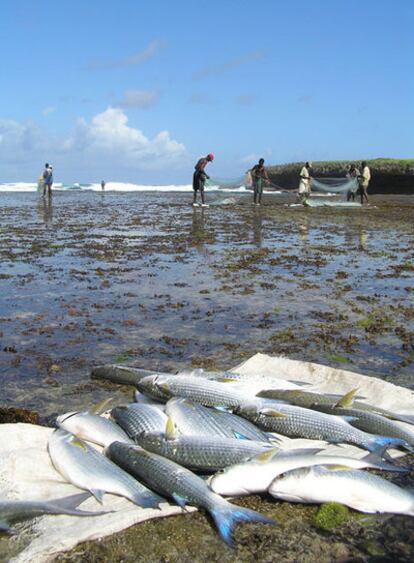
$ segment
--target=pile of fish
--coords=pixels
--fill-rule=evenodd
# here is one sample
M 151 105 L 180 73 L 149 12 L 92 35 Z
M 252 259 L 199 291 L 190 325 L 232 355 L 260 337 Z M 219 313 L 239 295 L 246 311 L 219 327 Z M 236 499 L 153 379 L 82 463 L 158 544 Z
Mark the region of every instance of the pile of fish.
M 102 366 L 93 370 L 93 377 L 136 386 L 135 402 L 124 406 L 117 406 L 104 415 L 99 414 L 108 405 L 102 405 L 93 411 L 67 413 L 57 418 L 57 429 L 49 436 L 48 451 L 53 465 L 68 482 L 93 495 L 101 504 L 105 493 L 119 495 L 144 508 L 155 508 L 166 502 L 173 502 L 184 508 L 187 504 L 208 510 L 223 540 L 231 546 L 233 528 L 239 522 L 276 523 L 270 518 L 231 503 L 225 498 L 266 492 L 277 499 L 306 503 L 338 502 L 367 513 L 381 512 L 414 515 L 414 495 L 382 477 L 363 470 L 406 471 L 394 463 L 388 453 L 389 448 L 414 452 L 414 417 L 383 410 L 356 397 L 357 389 L 342 396 L 317 394 L 298 382 L 286 381 L 262 375 L 248 376 L 231 372 L 207 372 L 196 370 L 175 375 L 117 366 Z M 329 444 L 350 444 L 366 451 L 360 458 L 326 452 Z M 295 448 L 296 438 L 321 441 L 326 445 L 316 448 L 314 442 Z

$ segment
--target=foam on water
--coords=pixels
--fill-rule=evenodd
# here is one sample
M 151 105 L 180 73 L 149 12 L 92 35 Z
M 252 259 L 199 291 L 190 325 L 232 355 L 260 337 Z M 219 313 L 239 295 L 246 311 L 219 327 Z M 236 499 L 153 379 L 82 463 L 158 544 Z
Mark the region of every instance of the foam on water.
M 130 183 L 114 182 L 108 182 L 105 186 L 105 192 L 111 191 L 124 192 L 192 192 L 192 184 L 178 185 L 171 184 L 169 185 L 143 185 Z M 53 190 L 62 191 L 74 190 L 87 191 L 93 191 L 102 192 L 101 183 L 95 183 L 89 184 L 76 182 L 71 184 L 53 183 Z M 19 192 L 24 193 L 37 191 L 37 183 L 18 182 L 14 183 L 0 183 L 0 192 Z M 219 186 L 206 186 L 205 191 L 210 192 L 215 191 L 237 193 L 252 193 L 244 186 L 233 188 L 222 188 Z M 281 193 L 279 192 L 270 192 L 273 193 Z

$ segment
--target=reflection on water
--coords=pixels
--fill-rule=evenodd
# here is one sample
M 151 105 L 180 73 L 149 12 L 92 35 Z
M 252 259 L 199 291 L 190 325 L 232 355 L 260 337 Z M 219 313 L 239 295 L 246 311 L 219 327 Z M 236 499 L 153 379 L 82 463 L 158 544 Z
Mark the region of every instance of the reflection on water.
M 37 206 L 37 210 L 39 218 L 44 224 L 48 226 L 53 223 L 53 209 L 52 198 L 42 197 L 38 202 Z
M 199 209 L 193 209 L 193 211 L 190 234 L 192 243 L 197 250 L 205 254 L 205 212 L 203 208 Z
M 360 229 L 359 232 L 359 250 L 366 250 L 366 244 L 369 236 L 368 232 L 364 229 Z
M 253 244 L 259 248 L 261 248 L 262 244 L 262 214 L 260 209 L 256 207 L 253 210 Z

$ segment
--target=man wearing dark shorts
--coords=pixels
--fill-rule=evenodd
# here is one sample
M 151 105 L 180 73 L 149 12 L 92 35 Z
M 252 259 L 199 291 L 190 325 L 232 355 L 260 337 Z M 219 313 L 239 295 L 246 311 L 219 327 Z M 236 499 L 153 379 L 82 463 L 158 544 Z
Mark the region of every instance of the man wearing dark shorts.
M 263 158 L 261 158 L 258 163 L 252 168 L 251 173 L 253 182 L 254 196 L 254 204 L 259 205 L 261 204 L 263 189 L 263 182 L 269 183 L 267 172 L 264 166 L 264 162 L 265 162 Z
M 209 207 L 205 202 L 204 189 L 205 180 L 210 178 L 205 171 L 205 166 L 210 162 L 214 160 L 214 156 L 211 152 L 205 157 L 200 158 L 195 167 L 195 171 L 193 175 L 193 206 L 196 207 L 200 205 L 197 202 L 197 191 L 200 191 L 201 202 L 201 207 Z

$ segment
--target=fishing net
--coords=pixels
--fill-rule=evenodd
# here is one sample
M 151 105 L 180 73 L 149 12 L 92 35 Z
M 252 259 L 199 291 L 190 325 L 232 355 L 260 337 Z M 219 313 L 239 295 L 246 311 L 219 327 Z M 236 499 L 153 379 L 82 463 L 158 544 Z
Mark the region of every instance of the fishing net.
M 231 189 L 233 188 L 237 188 L 248 185 L 246 181 L 246 175 L 232 178 L 223 178 L 217 177 L 211 178 L 206 180 L 205 186 L 210 188 L 214 187 Z
M 349 190 L 355 193 L 358 188 L 358 182 L 357 178 L 312 178 L 311 190 L 316 192 L 346 194 Z

